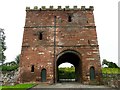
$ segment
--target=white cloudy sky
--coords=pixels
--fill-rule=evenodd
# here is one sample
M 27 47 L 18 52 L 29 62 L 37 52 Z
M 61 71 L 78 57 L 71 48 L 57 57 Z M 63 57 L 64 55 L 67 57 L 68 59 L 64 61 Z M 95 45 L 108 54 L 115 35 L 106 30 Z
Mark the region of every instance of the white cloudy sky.
M 20 54 L 21 52 L 22 38 L 24 29 L 25 21 L 25 14 L 26 14 L 25 10 L 26 6 L 30 6 L 32 8 L 35 6 L 42 7 L 40 6 L 45 6 L 49 7 L 51 5 L 56 6 L 54 7 L 61 6 L 68 6 L 72 7 L 75 5 L 79 6 L 77 7 L 84 6 L 88 7 L 90 6 L 94 6 L 94 14 L 96 27 L 98 36 L 98 40 L 100 49 L 100 53 L 101 61 L 104 59 L 106 59 L 110 61 L 112 61 L 118 64 L 118 1 L 120 0 L 0 0 L 0 28 L 4 28 L 5 29 L 6 39 L 7 50 L 5 52 L 6 57 L 7 55 L 6 62 L 14 61 L 13 60 L 15 59 L 16 55 Z

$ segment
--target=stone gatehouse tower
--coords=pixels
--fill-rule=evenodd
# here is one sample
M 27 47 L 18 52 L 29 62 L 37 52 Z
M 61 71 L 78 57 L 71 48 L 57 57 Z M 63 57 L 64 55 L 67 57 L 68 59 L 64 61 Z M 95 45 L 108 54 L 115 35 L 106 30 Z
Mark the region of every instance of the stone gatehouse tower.
M 68 62 L 74 65 L 75 69 L 76 81 L 79 82 L 87 84 L 94 80 L 98 82 L 100 82 L 101 72 L 101 68 L 99 51 L 99 47 L 97 39 L 96 28 L 94 20 L 94 16 L 93 11 L 94 9 L 92 5 L 88 8 L 84 7 L 86 6 L 81 6 L 81 8 L 77 8 L 77 6 L 72 7 L 74 8 L 69 8 L 69 6 L 64 7 L 66 8 L 62 8 L 59 5 L 57 9 L 56 9 L 51 6 L 47 8 L 43 5 L 39 10 L 37 6 L 35 6 L 34 9 L 30 9 L 30 7 L 26 7 L 26 20 L 24 30 L 23 40 L 21 53 L 20 68 L 20 74 L 19 81 L 22 82 L 36 82 L 53 83 L 57 82 L 58 79 L 59 81 L 59 75 L 57 74 L 58 66 L 64 62 Z

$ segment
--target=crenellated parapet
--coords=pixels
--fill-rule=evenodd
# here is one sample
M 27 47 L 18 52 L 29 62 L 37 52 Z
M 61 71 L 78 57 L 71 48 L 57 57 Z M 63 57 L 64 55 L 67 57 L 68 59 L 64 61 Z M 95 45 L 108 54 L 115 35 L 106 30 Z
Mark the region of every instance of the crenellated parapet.
M 86 8 L 85 6 L 81 6 L 79 9 L 77 6 L 73 6 L 73 8 L 70 8 L 70 6 L 65 6 L 63 9 L 62 6 L 58 6 L 57 8 L 54 8 L 54 6 L 49 6 L 49 8 L 46 8 L 46 6 L 41 6 L 41 8 L 37 7 L 39 6 L 33 6 L 35 7 L 31 9 L 30 7 L 26 7 L 26 10 L 41 10 L 39 11 L 44 10 L 65 10 L 63 11 L 67 10 L 65 11 L 70 10 L 83 10 L 81 11 L 88 10 L 93 11 L 94 9 L 94 7 L 93 6 L 89 6 L 89 8 Z

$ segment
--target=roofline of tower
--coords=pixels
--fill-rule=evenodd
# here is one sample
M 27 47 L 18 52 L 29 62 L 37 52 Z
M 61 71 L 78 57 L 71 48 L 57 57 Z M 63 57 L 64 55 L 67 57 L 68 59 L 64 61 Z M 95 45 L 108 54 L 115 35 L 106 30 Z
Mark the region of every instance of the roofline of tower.
M 73 6 L 73 8 L 68 7 L 70 6 L 65 6 L 65 8 L 62 8 L 62 6 L 57 6 L 59 7 L 55 8 L 52 6 L 51 6 L 48 8 L 45 7 L 47 6 L 41 6 L 41 8 L 38 8 L 38 6 L 34 6 L 34 8 L 32 10 L 30 7 L 26 7 L 26 11 L 29 11 L 33 10 L 31 11 L 35 10 L 36 12 L 36 10 L 43 11 L 50 10 L 54 10 L 52 11 L 56 10 L 61 11 L 59 10 L 63 11 L 74 10 L 79 10 L 84 11 L 88 10 L 89 11 L 93 11 L 94 9 L 94 7 L 93 6 L 89 6 L 89 8 L 84 7 L 86 6 L 81 6 L 81 8 L 76 7 L 78 6 Z

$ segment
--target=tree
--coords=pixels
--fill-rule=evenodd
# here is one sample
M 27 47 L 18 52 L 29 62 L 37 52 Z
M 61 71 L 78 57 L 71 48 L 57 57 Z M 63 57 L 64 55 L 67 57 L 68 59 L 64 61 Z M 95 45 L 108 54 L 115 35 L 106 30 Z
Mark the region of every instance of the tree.
M 108 66 L 109 62 L 105 59 L 103 59 L 102 64 L 103 66 L 104 64 Z
M 20 54 L 16 56 L 15 60 L 16 64 L 19 64 L 20 58 Z
M 0 27 L 0 63 L 3 64 L 5 60 L 6 56 L 4 54 L 5 49 L 6 51 L 5 40 L 5 36 L 4 29 L 1 29 Z
M 110 61 L 108 67 L 111 68 L 119 68 L 115 63 L 111 62 Z
M 104 64 L 108 66 L 108 68 L 119 68 L 115 63 L 107 61 L 106 59 L 103 59 L 102 65 L 104 65 Z

